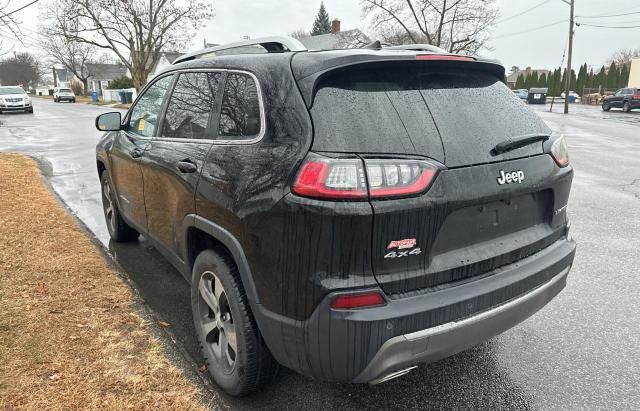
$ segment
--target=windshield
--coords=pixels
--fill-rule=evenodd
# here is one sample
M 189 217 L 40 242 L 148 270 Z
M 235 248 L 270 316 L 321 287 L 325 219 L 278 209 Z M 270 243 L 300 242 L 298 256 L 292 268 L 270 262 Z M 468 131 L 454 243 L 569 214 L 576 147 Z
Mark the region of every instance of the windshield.
M 25 94 L 25 92 L 22 88 L 18 87 L 9 87 L 5 88 L 0 88 L 0 95 L 19 94 Z

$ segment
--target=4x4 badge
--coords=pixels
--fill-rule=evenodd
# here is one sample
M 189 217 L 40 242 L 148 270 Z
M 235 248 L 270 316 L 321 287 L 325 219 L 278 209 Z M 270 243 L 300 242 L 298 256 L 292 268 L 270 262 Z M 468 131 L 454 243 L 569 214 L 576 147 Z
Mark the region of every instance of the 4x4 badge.
M 497 179 L 498 184 L 501 185 L 515 183 L 521 184 L 525 177 L 523 170 L 519 170 L 505 173 L 504 169 L 499 171 L 500 174 Z

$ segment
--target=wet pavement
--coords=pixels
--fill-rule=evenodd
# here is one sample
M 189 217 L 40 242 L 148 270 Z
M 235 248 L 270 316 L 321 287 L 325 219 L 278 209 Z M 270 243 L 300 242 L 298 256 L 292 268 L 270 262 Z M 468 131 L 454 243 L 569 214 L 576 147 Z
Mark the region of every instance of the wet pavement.
M 274 386 L 250 398 L 235 399 L 219 394 L 222 408 L 255 409 L 486 409 L 637 409 L 640 398 L 640 251 L 640 113 L 603 112 L 597 107 L 571 105 L 571 116 L 561 116 L 562 105 L 557 105 L 552 113 L 545 112 L 550 106 L 532 106 L 553 129 L 567 136 L 576 173 L 568 212 L 579 249 L 567 288 L 545 308 L 524 323 L 480 346 L 445 360 L 424 366 L 404 377 L 377 386 L 316 383 L 287 371 Z M 49 101 L 35 100 L 36 115 L 18 114 L 0 116 L 0 151 L 20 151 L 39 157 L 54 189 L 72 210 L 107 247 L 131 280 L 155 317 L 173 324 L 167 329 L 179 352 L 187 352 L 196 363 L 200 362 L 191 322 L 188 286 L 179 274 L 144 240 L 130 244 L 109 244 L 102 214 L 93 148 L 101 134 L 92 127 L 95 115 L 109 110 L 81 104 L 56 104 Z

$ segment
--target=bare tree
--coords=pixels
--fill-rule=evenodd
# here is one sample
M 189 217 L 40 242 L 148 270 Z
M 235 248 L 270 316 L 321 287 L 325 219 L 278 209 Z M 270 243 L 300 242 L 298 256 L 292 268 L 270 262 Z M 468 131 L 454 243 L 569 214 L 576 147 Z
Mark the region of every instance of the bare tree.
M 498 16 L 498 11 L 495 5 L 495 0 L 361 0 L 363 13 L 370 18 L 372 27 L 379 31 L 382 30 L 387 36 L 387 41 L 410 43 L 426 43 L 437 46 L 453 53 L 462 53 L 473 54 L 486 47 L 490 36 L 490 31 Z
M 11 0 L 0 0 L 0 28 L 6 29 L 0 36 L 0 58 L 14 50 L 14 46 L 8 47 L 4 45 L 6 44 L 2 41 L 2 37 L 13 38 L 21 42 L 21 32 L 19 22 L 14 15 L 10 14 L 11 10 L 9 7 L 11 4 Z
M 32 54 L 26 52 L 24 53 L 18 53 L 11 57 L 0 60 L 0 83 L 6 85 L 21 85 L 26 89 L 35 89 L 43 75 L 42 67 L 39 60 Z
M 615 63 L 619 67 L 626 65 L 630 65 L 631 61 L 635 58 L 640 57 L 640 48 L 636 49 L 623 49 L 619 50 L 612 54 L 607 63 L 607 65 L 611 65 L 611 63 Z
M 299 40 L 305 38 L 307 38 L 311 36 L 311 34 L 303 29 L 298 29 L 291 33 L 289 33 L 289 36 Z
M 53 0 L 56 6 L 68 18 L 58 23 L 53 29 L 56 34 L 66 36 L 68 39 L 112 51 L 131 73 L 136 89 L 140 90 L 145 84 L 149 75 L 161 57 L 161 52 L 167 49 L 176 49 L 188 42 L 191 32 L 213 16 L 211 2 L 207 0 L 130 0 L 124 1 L 102 0 Z M 69 25 L 77 25 L 77 29 L 70 30 Z
M 48 7 L 44 8 L 41 13 L 44 22 L 40 27 L 40 32 L 42 40 L 41 44 L 53 60 L 54 62 L 62 65 L 72 73 L 82 84 L 83 92 L 86 96 L 89 89 L 88 84 L 88 80 L 91 75 L 89 68 L 89 63 L 93 62 L 98 48 L 94 45 L 75 39 L 79 36 L 77 21 L 69 21 L 63 10 L 56 7 L 56 3 L 49 3 Z

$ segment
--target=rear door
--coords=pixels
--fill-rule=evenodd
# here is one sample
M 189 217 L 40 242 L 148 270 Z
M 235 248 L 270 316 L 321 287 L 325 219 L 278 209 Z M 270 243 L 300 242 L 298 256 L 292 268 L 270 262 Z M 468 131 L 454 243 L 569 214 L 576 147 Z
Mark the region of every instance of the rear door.
M 148 222 L 148 230 L 154 240 L 160 247 L 181 258 L 179 246 L 182 242 L 182 225 L 186 215 L 195 213 L 194 195 L 206 157 L 213 141 L 213 131 L 217 125 L 215 113 L 219 111 L 219 89 L 224 73 L 219 71 L 180 72 L 166 107 L 165 114 L 156 138 L 151 141 L 145 157 L 145 165 L 143 169 L 145 202 Z
M 314 124 L 313 150 L 358 153 L 367 166 L 369 185 L 384 183 L 388 186 L 401 183 L 402 159 L 424 158 L 441 168 L 427 193 L 412 196 L 369 199 L 374 215 L 372 250 L 372 265 L 377 281 L 388 294 L 399 294 L 439 286 L 479 275 L 537 251 L 557 239 L 564 216 L 553 218 L 555 203 L 566 203 L 571 176 L 559 185 L 555 163 L 544 151 L 541 140 L 500 154 L 493 152 L 496 145 L 510 138 L 526 135 L 551 135 L 549 128 L 532 112 L 494 75 L 464 69 L 466 62 L 446 66 L 404 65 L 394 68 L 358 70 L 326 77 L 319 85 L 311 111 Z M 505 180 L 503 175 L 512 173 L 523 178 Z M 385 165 L 380 169 L 373 160 L 385 158 Z
M 110 153 L 111 175 L 117 193 L 120 210 L 128 221 L 144 232 L 147 228 L 147 219 L 145 207 L 143 187 L 143 178 L 141 166 L 145 151 L 154 135 L 165 97 L 172 82 L 172 75 L 158 80 L 147 88 L 130 111 L 127 118 L 124 130 L 117 133 Z

